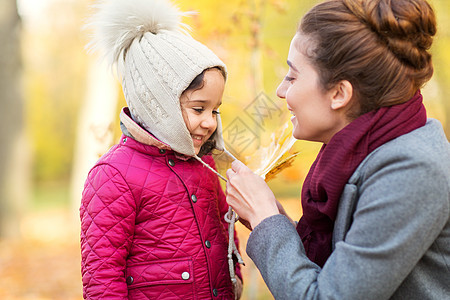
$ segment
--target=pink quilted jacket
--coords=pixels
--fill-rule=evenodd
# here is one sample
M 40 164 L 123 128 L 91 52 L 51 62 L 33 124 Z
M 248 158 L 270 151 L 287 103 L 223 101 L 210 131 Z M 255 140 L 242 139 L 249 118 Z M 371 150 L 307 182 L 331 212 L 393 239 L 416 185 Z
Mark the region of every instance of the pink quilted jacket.
M 171 151 L 140 143 L 130 137 L 122 136 L 120 144 L 116 145 L 96 163 L 89 173 L 83 193 L 80 211 L 81 225 L 82 274 L 84 298 L 95 299 L 234 299 L 227 261 L 228 234 L 223 217 L 228 207 L 217 176 L 196 160 L 181 160 Z M 211 156 L 204 156 L 203 160 L 214 167 L 214 162 Z M 238 265 L 236 273 L 241 277 Z

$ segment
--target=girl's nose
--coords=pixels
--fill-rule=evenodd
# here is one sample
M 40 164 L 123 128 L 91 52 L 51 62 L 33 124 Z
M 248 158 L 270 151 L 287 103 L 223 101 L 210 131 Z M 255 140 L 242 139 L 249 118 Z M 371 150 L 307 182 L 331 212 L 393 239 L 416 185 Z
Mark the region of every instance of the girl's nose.
M 205 117 L 202 122 L 201 125 L 203 128 L 211 129 L 215 129 L 216 125 L 217 127 L 217 123 L 216 116 L 212 114 L 210 115 Z
M 276 93 L 279 98 L 283 99 L 285 98 L 286 90 L 286 82 L 284 79 L 279 85 L 277 89 Z

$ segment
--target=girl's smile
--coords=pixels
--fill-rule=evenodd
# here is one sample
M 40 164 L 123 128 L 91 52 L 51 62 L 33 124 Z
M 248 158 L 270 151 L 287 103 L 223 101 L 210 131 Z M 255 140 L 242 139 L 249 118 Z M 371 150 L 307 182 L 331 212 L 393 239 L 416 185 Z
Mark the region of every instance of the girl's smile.
M 201 147 L 203 145 L 204 141 L 204 136 L 194 135 L 191 134 L 193 140 L 194 146 L 195 147 Z

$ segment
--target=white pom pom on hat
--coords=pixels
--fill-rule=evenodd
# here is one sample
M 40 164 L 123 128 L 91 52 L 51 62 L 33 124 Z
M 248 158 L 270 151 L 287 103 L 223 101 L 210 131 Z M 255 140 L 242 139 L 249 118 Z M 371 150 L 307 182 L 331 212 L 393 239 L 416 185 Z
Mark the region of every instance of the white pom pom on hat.
M 92 40 L 87 46 L 92 50 L 101 52 L 111 66 L 117 65 L 122 79 L 122 85 L 126 101 L 129 107 L 134 120 L 160 140 L 168 145 L 175 151 L 188 156 L 196 156 L 191 136 L 183 119 L 179 99 L 183 91 L 187 88 L 194 78 L 207 68 L 217 67 L 222 69 L 226 75 L 226 66 L 211 50 L 187 34 L 184 29 L 188 27 L 181 23 L 181 17 L 187 13 L 180 12 L 169 0 L 104 0 L 94 5 L 96 11 L 90 19 L 87 27 L 93 30 Z M 224 150 L 220 117 L 217 117 L 218 126 L 214 137 L 217 149 Z
M 92 28 L 93 32 L 92 39 L 88 46 L 91 50 L 100 50 L 111 65 L 118 62 L 120 54 L 129 47 L 134 39 L 139 38 L 146 32 L 150 32 L 156 34 L 161 30 L 177 31 L 182 26 L 186 26 L 181 23 L 181 17 L 188 13 L 181 13 L 171 2 L 164 0 L 134 0 L 130 1 L 118 0 L 103 0 L 94 4 L 93 7 L 96 11 L 88 21 L 87 27 Z

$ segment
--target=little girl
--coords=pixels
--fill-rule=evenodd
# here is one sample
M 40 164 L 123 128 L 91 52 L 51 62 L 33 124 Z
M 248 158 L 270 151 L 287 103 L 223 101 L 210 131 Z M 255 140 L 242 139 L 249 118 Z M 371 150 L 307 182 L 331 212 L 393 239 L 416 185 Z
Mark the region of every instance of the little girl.
M 91 169 L 85 184 L 80 211 L 83 296 L 87 299 L 238 299 L 243 288 L 239 265 L 229 272 L 227 223 L 223 220 L 228 208 L 217 175 L 210 171 L 215 168 L 213 158 L 208 154 L 214 149 L 224 150 L 219 113 L 226 76 L 226 66 L 213 52 L 180 30 L 181 13 L 166 0 L 113 0 L 100 3 L 90 22 L 93 32 L 92 48 L 102 50 L 110 65 L 117 65 L 128 107 L 123 109 L 120 115 L 122 134 L 120 143 L 112 147 Z

